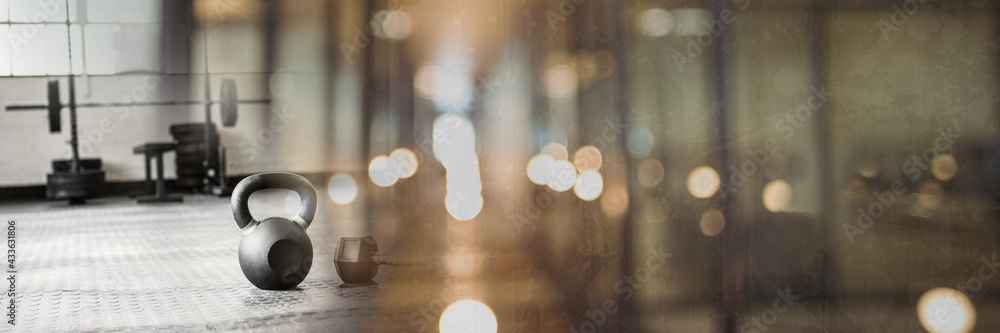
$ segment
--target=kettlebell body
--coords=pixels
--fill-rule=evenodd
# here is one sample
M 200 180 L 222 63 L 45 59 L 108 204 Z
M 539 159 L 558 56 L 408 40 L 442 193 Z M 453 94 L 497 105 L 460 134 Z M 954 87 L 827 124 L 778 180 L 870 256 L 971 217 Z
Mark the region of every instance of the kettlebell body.
M 287 173 L 264 173 L 247 177 L 234 188 L 232 203 L 234 218 L 245 234 L 239 245 L 239 262 L 245 276 L 256 287 L 267 290 L 277 290 L 295 288 L 308 274 L 312 265 L 313 251 L 311 241 L 305 230 L 314 218 L 316 207 L 316 195 L 313 187 L 306 179 L 298 175 Z M 249 213 L 248 202 L 250 195 L 255 192 L 268 189 L 288 189 L 296 192 L 300 198 L 300 210 L 294 218 L 272 217 L 256 222 Z

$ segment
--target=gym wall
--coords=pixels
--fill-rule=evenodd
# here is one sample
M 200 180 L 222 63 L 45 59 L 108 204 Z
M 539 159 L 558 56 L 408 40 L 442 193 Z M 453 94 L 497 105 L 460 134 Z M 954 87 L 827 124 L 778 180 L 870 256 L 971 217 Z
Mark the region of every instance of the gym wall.
M 237 125 L 228 129 L 217 124 L 226 152 L 230 175 L 242 175 L 277 170 L 304 173 L 355 169 L 350 154 L 358 148 L 342 149 L 337 157 L 331 154 L 333 139 L 355 141 L 360 123 L 360 95 L 356 83 L 358 75 L 348 64 L 339 72 L 328 71 L 324 39 L 330 37 L 319 22 L 322 11 L 309 13 L 280 11 L 289 18 L 277 17 L 271 29 L 263 22 L 241 20 L 239 16 L 203 18 L 193 15 L 198 22 L 208 21 L 205 28 L 180 22 L 164 22 L 156 15 L 136 15 L 145 11 L 160 12 L 161 1 L 90 0 L 86 2 L 91 16 L 82 29 L 75 18 L 72 32 L 83 37 L 73 44 L 77 102 L 204 100 L 204 34 L 209 33 L 208 56 L 212 96 L 217 99 L 222 78 L 235 79 L 240 99 L 272 99 L 272 105 L 240 104 Z M 78 114 L 81 157 L 102 157 L 109 182 L 144 179 L 143 157 L 132 154 L 132 147 L 147 142 L 170 141 L 169 124 L 204 121 L 204 105 L 188 106 L 80 109 Z M 46 112 L 0 112 L 0 141 L 8 158 L 0 159 L 0 187 L 42 185 L 52 159 L 70 157 L 68 108 L 63 110 L 63 133 L 49 133 Z M 0 104 L 46 101 L 45 75 L 65 75 L 67 71 L 63 2 L 59 2 L 60 12 L 38 26 L 42 32 L 13 49 L 0 47 L 0 75 L 15 75 L 0 81 Z M 19 34 L 20 25 L 0 27 L 0 39 Z M 173 153 L 167 153 L 165 168 L 167 178 L 174 178 Z M 11 8 L 11 18 L 43 9 L 38 8 Z M 62 102 L 68 102 L 67 78 L 60 78 Z M 71 2 L 71 17 L 82 16 L 76 3 Z M 219 122 L 218 106 L 213 106 L 212 118 Z M 344 116 L 335 125 L 333 116 Z M 35 65 L 40 57 L 48 63 Z M 131 71 L 128 75 L 107 75 Z M 156 74 L 135 73 L 153 70 Z

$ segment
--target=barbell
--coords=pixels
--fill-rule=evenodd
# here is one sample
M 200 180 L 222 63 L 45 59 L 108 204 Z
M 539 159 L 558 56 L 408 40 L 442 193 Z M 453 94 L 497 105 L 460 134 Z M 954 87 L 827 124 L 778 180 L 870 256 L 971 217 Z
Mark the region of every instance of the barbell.
M 235 125 L 237 120 L 237 104 L 270 104 L 270 99 L 238 100 L 235 80 L 226 78 L 222 80 L 220 90 L 220 100 L 159 101 L 139 102 L 99 102 L 77 103 L 75 107 L 82 108 L 115 107 L 144 106 L 164 106 L 210 104 L 220 104 L 222 122 L 224 126 L 231 127 Z M 70 105 L 61 103 L 58 80 L 50 80 L 47 87 L 48 99 L 47 103 L 11 103 L 4 106 L 7 111 L 21 111 L 48 110 L 49 130 L 53 133 L 61 132 L 61 123 L 60 111 Z

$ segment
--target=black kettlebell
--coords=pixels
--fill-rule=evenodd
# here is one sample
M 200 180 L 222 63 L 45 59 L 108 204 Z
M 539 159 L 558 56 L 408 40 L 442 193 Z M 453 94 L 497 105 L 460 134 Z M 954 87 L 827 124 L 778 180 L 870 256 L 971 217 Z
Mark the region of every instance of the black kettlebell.
M 313 255 L 312 243 L 306 232 L 316 213 L 317 201 L 315 189 L 304 177 L 289 173 L 262 173 L 247 177 L 237 184 L 232 195 L 231 202 L 234 218 L 244 235 L 239 246 L 239 260 L 242 271 L 250 282 L 258 288 L 268 290 L 277 290 L 294 288 L 306 277 L 311 268 Z M 285 189 L 295 191 L 300 198 L 300 208 L 295 218 L 272 217 L 257 221 L 251 216 L 248 205 L 249 197 L 255 192 L 270 189 Z

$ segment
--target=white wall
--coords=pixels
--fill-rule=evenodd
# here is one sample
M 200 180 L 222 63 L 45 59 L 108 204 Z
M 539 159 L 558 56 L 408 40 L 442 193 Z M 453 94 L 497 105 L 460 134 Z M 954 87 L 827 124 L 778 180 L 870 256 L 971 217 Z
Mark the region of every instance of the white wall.
M 331 169 L 325 159 L 332 140 L 324 113 L 330 112 L 326 96 L 330 91 L 323 53 L 323 26 L 317 19 L 321 13 L 314 11 L 312 20 L 297 12 L 288 12 L 296 21 L 279 25 L 276 74 L 263 74 L 265 51 L 264 39 L 259 22 L 222 22 L 209 24 L 209 62 L 212 93 L 218 97 L 219 83 L 224 77 L 236 79 L 240 99 L 273 98 L 273 105 L 241 105 L 238 124 L 232 128 L 219 128 L 231 173 L 242 174 L 273 170 L 300 172 L 317 172 Z M 131 95 L 143 100 L 203 99 L 204 77 L 203 39 L 201 32 L 194 32 L 190 44 L 183 43 L 189 33 L 185 26 L 158 22 L 159 0 L 119 3 L 114 0 L 89 0 L 86 8 L 91 22 L 74 35 L 74 72 L 78 74 L 107 74 L 141 70 L 170 72 L 174 75 L 77 76 L 77 102 L 110 102 Z M 153 107 L 81 109 L 79 115 L 82 157 L 102 157 L 109 181 L 138 180 L 144 177 L 143 158 L 132 154 L 132 147 L 145 142 L 170 141 L 169 124 L 204 121 L 202 105 L 187 107 Z M 48 133 L 46 112 L 0 112 L 0 186 L 20 186 L 44 184 L 52 159 L 70 157 L 68 110 L 63 111 L 63 133 Z M 61 24 L 41 25 L 47 33 L 34 35 L 24 47 L 0 49 L 0 75 L 30 74 L 34 77 L 0 77 L 0 103 L 45 100 L 45 74 L 61 78 L 63 102 L 68 102 L 66 67 L 65 26 Z M 9 0 L 13 9 L 8 13 L 5 1 L 0 2 L 0 18 L 28 16 L 53 6 L 42 0 L 37 8 L 21 0 Z M 161 68 L 160 31 L 169 28 L 172 36 L 182 41 L 175 49 L 166 51 L 173 54 L 169 68 Z M 0 45 L 8 44 L 22 25 L 13 25 L 11 29 L 0 28 Z M 173 155 L 167 154 L 165 173 L 169 179 L 174 176 Z M 127 15 L 144 9 L 155 11 L 136 22 Z M 190 73 L 177 71 L 189 59 Z M 77 3 L 72 1 L 71 17 L 77 17 Z M 51 21 L 65 20 L 65 15 L 53 14 Z M 66 3 L 55 2 L 61 12 Z M 212 118 L 220 120 L 216 110 Z M 273 91 L 266 91 L 268 81 Z

